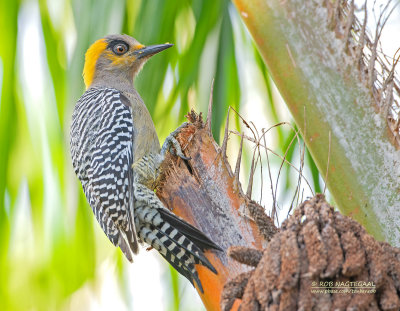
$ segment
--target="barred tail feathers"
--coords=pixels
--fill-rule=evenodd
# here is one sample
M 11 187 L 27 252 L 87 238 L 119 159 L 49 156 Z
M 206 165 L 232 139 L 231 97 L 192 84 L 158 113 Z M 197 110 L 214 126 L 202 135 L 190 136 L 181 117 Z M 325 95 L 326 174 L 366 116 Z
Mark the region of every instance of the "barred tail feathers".
M 210 239 L 202 232 L 193 226 L 171 213 L 165 209 L 158 209 L 159 213 L 161 214 L 161 218 L 168 223 L 174 228 L 175 228 L 189 239 L 198 247 L 203 251 L 209 249 L 213 249 L 223 251 L 223 249 L 216 244 Z
M 137 207 L 136 213 L 139 220 L 142 224 L 151 226 L 151 229 L 157 229 L 161 234 L 160 238 L 162 243 L 167 247 L 168 247 L 173 243 L 193 257 L 194 263 L 197 264 L 201 264 L 205 266 L 215 273 L 218 273 L 205 256 L 202 249 L 195 244 L 190 238 L 185 235 L 178 229 L 173 226 L 162 218 L 161 209 L 154 208 L 150 208 L 146 206 L 142 205 Z
M 149 189 L 145 186 L 140 184 L 135 184 L 134 194 L 137 201 L 141 202 L 140 206 L 141 205 L 151 206 L 154 207 L 154 210 L 158 211 L 160 218 L 156 219 L 156 214 L 146 214 L 141 216 L 145 222 L 149 222 L 155 221 L 157 226 L 158 225 L 157 221 L 164 221 L 170 224 L 170 225 L 188 238 L 197 246 L 202 250 L 210 249 L 214 249 L 222 251 L 224 250 L 216 244 L 203 233 L 199 230 L 193 226 L 176 216 L 166 209 L 162 203 L 154 193 L 154 192 Z M 138 211 L 136 208 L 136 214 Z
M 139 229 L 138 235 L 141 240 L 152 246 L 179 272 L 187 278 L 193 283 L 193 279 L 197 284 L 202 292 L 202 287 L 194 264 L 200 264 L 206 267 L 211 271 L 217 274 L 216 270 L 205 256 L 203 250 L 210 249 L 223 250 L 202 233 L 202 232 L 183 220 L 169 212 L 155 194 L 147 187 L 139 183 L 134 183 L 135 211 L 135 220 L 136 224 Z
M 201 292 L 204 292 L 197 272 L 194 265 L 194 259 L 192 255 L 189 256 L 180 246 L 168 239 L 169 238 L 158 229 L 153 227 L 152 229 L 150 225 L 143 225 L 140 229 L 138 233 L 141 240 L 155 248 L 171 265 L 175 269 L 184 276 L 193 284 L 193 279 L 197 285 Z M 167 247 L 166 245 L 166 241 L 170 242 Z
M 158 208 L 152 208 L 141 204 L 137 204 L 135 213 L 138 218 L 140 224 L 139 237 L 141 240 L 154 247 L 177 271 L 190 280 L 193 285 L 193 279 L 201 291 L 203 291 L 202 286 L 195 268 L 195 264 L 200 264 L 206 267 L 211 271 L 217 274 L 218 273 L 203 253 L 203 249 L 208 248 L 203 245 L 199 246 L 192 240 L 192 236 L 187 236 L 182 232 L 163 219 L 163 217 L 168 211 Z M 166 217 L 170 220 L 174 220 L 173 223 L 178 222 L 182 228 L 182 223 L 186 225 L 184 232 L 195 232 L 201 236 L 193 240 L 200 240 L 211 241 L 202 233 L 190 225 L 171 214 Z

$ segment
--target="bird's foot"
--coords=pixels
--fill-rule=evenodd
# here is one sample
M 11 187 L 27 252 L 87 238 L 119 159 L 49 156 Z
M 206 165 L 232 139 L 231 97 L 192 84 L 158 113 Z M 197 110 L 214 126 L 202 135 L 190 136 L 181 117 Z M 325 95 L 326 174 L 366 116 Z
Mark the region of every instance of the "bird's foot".
M 176 137 L 184 127 L 186 127 L 189 123 L 185 122 L 169 135 L 164 142 L 164 143 L 161 150 L 161 156 L 164 158 L 167 151 L 168 151 L 172 154 L 178 156 L 184 160 L 188 160 L 187 161 L 191 159 L 190 157 L 186 157 L 183 153 L 180 145 L 176 138 Z
M 134 174 L 134 179 L 135 183 L 142 184 L 150 188 L 151 188 L 157 179 L 160 172 L 159 168 L 162 162 L 164 161 L 166 152 L 168 151 L 172 154 L 178 156 L 183 159 L 187 161 L 191 159 L 190 157 L 186 157 L 183 153 L 180 145 L 176 138 L 182 128 L 186 127 L 189 124 L 185 122 L 168 136 L 165 141 L 159 154 L 151 153 L 144 156 L 133 164 L 132 166 Z

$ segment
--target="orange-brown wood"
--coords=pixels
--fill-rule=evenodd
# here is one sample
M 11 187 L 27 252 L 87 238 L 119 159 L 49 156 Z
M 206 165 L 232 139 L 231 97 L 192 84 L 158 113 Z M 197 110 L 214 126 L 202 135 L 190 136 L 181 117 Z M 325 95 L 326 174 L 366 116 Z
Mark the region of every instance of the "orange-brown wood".
M 235 179 L 230 167 L 220 149 L 199 119 L 194 123 L 183 129 L 178 139 L 184 150 L 185 155 L 192 158 L 187 162 L 172 156 L 168 156 L 162 166 L 162 174 L 156 192 L 165 205 L 174 213 L 198 228 L 208 236 L 225 251 L 207 251 L 206 255 L 218 272 L 217 276 L 203 266 L 196 266 L 205 293 L 198 292 L 207 310 L 220 310 L 220 300 L 222 288 L 227 280 L 250 268 L 234 261 L 227 256 L 226 252 L 229 247 L 235 245 L 247 246 L 261 249 L 265 243 L 265 239 L 261 235 L 255 223 L 247 217 L 242 216 L 249 201 L 243 194 L 239 184 L 235 183 Z

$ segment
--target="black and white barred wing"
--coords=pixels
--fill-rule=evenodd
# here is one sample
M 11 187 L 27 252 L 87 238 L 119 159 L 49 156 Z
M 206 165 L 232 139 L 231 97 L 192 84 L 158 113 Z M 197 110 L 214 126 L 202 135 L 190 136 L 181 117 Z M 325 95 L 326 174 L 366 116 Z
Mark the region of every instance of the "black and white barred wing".
M 82 144 L 80 152 L 88 152 L 85 170 L 85 180 L 81 179 L 83 188 L 95 215 L 101 227 L 113 244 L 119 246 L 128 259 L 132 261 L 131 250 L 134 254 L 138 252 L 138 245 L 133 217 L 132 170 L 132 145 L 133 129 L 131 108 L 123 104 L 121 99 L 122 95 L 117 90 L 104 89 L 96 91 L 101 93 L 97 96 L 91 96 L 89 101 L 86 105 L 86 114 L 90 111 L 92 115 L 86 115 L 87 128 L 82 133 L 87 134 L 80 139 L 87 140 L 87 147 Z

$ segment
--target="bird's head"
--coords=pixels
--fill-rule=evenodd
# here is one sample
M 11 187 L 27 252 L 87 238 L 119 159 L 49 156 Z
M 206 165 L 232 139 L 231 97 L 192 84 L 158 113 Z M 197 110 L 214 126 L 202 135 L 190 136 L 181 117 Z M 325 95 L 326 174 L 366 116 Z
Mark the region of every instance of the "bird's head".
M 83 73 L 84 81 L 87 89 L 96 82 L 98 83 L 105 82 L 105 83 L 118 81 L 122 83 L 133 83 L 133 80 L 147 60 L 152 56 L 174 45 L 171 44 L 165 44 L 146 46 L 142 45 L 135 39 L 127 35 L 111 35 L 98 40 L 90 46 L 85 55 L 85 63 Z

